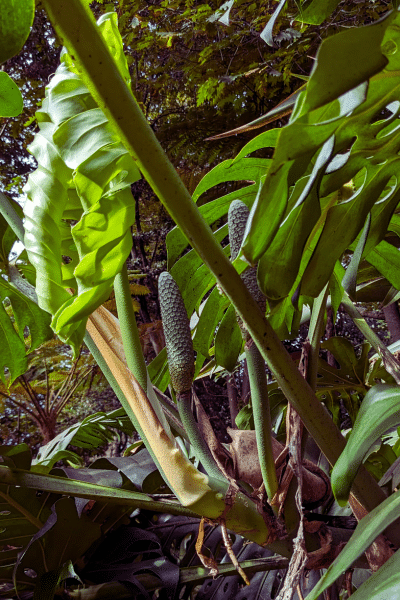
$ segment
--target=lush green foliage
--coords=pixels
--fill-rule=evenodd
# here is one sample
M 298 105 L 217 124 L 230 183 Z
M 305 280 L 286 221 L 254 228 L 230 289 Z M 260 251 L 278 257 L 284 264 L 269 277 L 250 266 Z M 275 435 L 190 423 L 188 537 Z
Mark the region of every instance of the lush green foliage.
M 385 280 L 386 302 L 396 298 L 399 283 L 398 220 L 399 33 L 397 9 L 370 26 L 348 29 L 322 42 L 305 88 L 297 96 L 289 123 L 256 136 L 235 156 L 218 165 L 201 180 L 191 198 L 149 126 L 129 88 L 129 75 L 115 13 L 102 15 L 96 27 L 89 9 L 79 0 L 45 0 L 49 16 L 66 48 L 37 117 L 40 128 L 30 149 L 39 163 L 26 184 L 24 253 L 19 261 L 9 262 L 10 247 L 22 232 L 21 219 L 6 198 L 1 206 L 4 289 L 2 297 L 10 299 L 17 331 L 5 311 L 0 317 L 5 339 L 12 348 L 12 362 L 4 362 L 13 380 L 26 365 L 25 326 L 29 327 L 32 351 L 50 334 L 44 310 L 51 314 L 53 330 L 77 350 L 89 324 L 85 340 L 112 385 L 149 452 L 144 461 L 130 457 L 97 462 L 94 469 L 52 469 L 56 461 L 74 459 L 67 447 L 71 442 L 82 448 L 106 441 L 111 427 L 132 431 L 123 414 L 90 416 L 42 448 L 34 464 L 26 447 L 2 447 L 0 473 L 1 527 L 0 578 L 9 584 L 5 594 L 35 590 L 35 597 L 52 597 L 62 582 L 73 578 L 103 584 L 94 574 L 108 559 L 93 552 L 100 539 L 114 528 L 114 544 L 120 522 L 134 508 L 207 518 L 281 554 L 300 564 L 287 578 L 281 594 L 295 588 L 304 569 L 328 568 L 308 598 L 314 600 L 365 552 L 371 568 L 379 571 L 355 593 L 370 599 L 392 591 L 399 581 L 398 558 L 381 532 L 398 548 L 398 491 L 386 497 L 375 478 L 360 466 L 374 441 L 379 445 L 366 466 L 385 483 L 397 477 L 398 434 L 392 434 L 392 448 L 381 444 L 382 433 L 398 423 L 397 401 L 400 366 L 363 322 L 351 300 L 366 281 Z M 177 224 L 167 237 L 168 265 L 193 327 L 193 345 L 196 352 L 195 375 L 219 366 L 232 372 L 245 341 L 255 430 L 253 449 L 257 483 L 250 494 L 249 455 L 232 444 L 229 451 L 218 442 L 195 397 L 197 422 L 191 410 L 189 389 L 176 389 L 183 427 L 174 403 L 155 391 L 148 377 L 167 388 L 165 352 L 159 354 L 146 373 L 130 296 L 125 262 L 131 246 L 130 227 L 136 217 L 130 187 L 142 173 Z M 302 529 L 312 522 L 314 508 L 327 501 L 327 478 L 316 465 L 315 449 L 308 462 L 301 459 L 301 419 L 334 468 L 331 481 L 338 502 L 348 501 L 360 524 L 335 561 L 333 527 L 308 531 L 321 546 L 317 554 L 307 551 Z M 181 19 L 169 19 L 175 5 L 155 5 L 173 26 L 166 36 L 152 30 L 153 6 L 146 15 L 149 32 L 166 40 L 167 55 L 183 35 L 185 19 L 198 20 L 211 33 L 219 22 L 229 26 L 231 17 L 245 18 L 230 1 L 218 9 L 188 4 Z M 329 364 L 319 355 L 329 295 L 334 314 L 341 303 L 381 357 L 370 367 L 367 344 L 358 357 L 347 341 L 332 337 L 323 344 L 332 359 Z M 239 256 L 226 243 L 228 209 L 237 198 L 251 209 Z M 311 305 L 311 320 L 299 370 L 278 339 L 296 335 L 305 304 Z M 167 586 L 167 597 L 173 597 L 179 582 L 199 582 L 199 572 L 187 574 L 163 562 L 171 578 L 164 581 L 153 555 L 149 568 L 159 578 L 146 586 Z M 286 397 L 290 404 L 286 447 L 275 440 L 264 425 Z M 265 316 L 240 276 L 249 264 L 257 264 L 258 283 L 267 300 Z M 313 0 L 300 6 L 305 23 L 320 23 L 338 3 Z M 202 75 L 196 82 L 198 106 L 224 91 Z M 280 2 L 260 38 L 272 45 L 285 2 Z M 347 445 L 340 432 L 339 399 L 355 424 Z M 121 325 L 100 307 L 113 288 Z M 195 555 L 213 571 L 217 563 L 203 555 L 200 542 Z M 142 25 L 144 7 L 135 5 L 134 29 Z M 223 48 L 211 47 L 199 60 L 202 65 Z M 153 494 L 172 490 L 180 502 Z M 194 464 L 176 433 L 190 443 Z M 36 273 L 36 297 L 30 286 L 33 266 Z M 264 358 L 274 379 L 267 384 Z M 376 538 L 378 552 L 373 555 L 367 549 Z M 123 568 L 109 575 L 121 581 Z M 266 15 L 258 15 L 254 26 L 258 27 Z M 200 457 L 206 474 L 196 469 Z M 254 597 L 264 593 L 258 585 Z M 319 485 L 324 494 L 314 496 Z M 134 572 L 129 577 L 139 587 Z

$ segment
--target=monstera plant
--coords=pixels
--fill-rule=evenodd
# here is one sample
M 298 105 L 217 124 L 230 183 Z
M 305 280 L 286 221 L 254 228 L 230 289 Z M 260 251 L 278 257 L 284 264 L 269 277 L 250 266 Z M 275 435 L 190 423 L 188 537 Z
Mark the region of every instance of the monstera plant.
M 248 594 L 237 576 L 233 584 L 196 589 L 208 576 L 239 574 L 257 597 L 276 597 L 280 577 L 268 578 L 265 573 L 288 568 L 278 596 L 285 599 L 305 588 L 303 573 L 325 569 L 324 576 L 312 579 L 307 598 L 314 600 L 346 573 L 344 585 L 352 593 L 351 567 L 359 568 L 354 598 L 390 598 L 399 585 L 398 468 L 400 412 L 398 406 L 399 363 L 364 321 L 353 302 L 381 286 L 384 302 L 395 301 L 400 288 L 399 221 L 400 17 L 396 9 L 372 25 L 348 29 L 322 42 L 307 84 L 283 107 L 292 111 L 287 126 L 266 131 L 249 142 L 234 159 L 222 163 L 205 176 L 191 197 L 162 149 L 134 97 L 115 13 L 106 14 L 96 23 L 85 1 L 43 0 L 64 50 L 37 117 L 39 129 L 30 149 L 38 164 L 27 180 L 24 213 L 1 195 L 3 298 L 9 297 L 18 331 L 5 313 L 0 320 L 14 342 L 11 355 L 2 346 L 0 354 L 9 382 L 22 373 L 26 362 L 25 326 L 29 326 L 32 350 L 49 337 L 49 315 L 53 332 L 77 351 L 84 340 L 121 401 L 121 412 L 84 423 L 47 445 L 32 464 L 27 447 L 2 447 L 0 471 L 0 577 L 7 597 L 18 593 L 51 598 L 65 584 L 71 597 L 115 594 L 125 597 L 158 589 L 160 597 L 179 597 Z M 160 277 L 160 297 L 167 347 L 148 368 L 142 356 L 125 263 L 131 248 L 134 205 L 129 186 L 141 177 L 145 177 L 177 225 L 167 237 L 168 271 Z M 218 366 L 232 372 L 244 348 L 249 373 L 254 430 L 233 431 L 229 449 L 219 442 L 191 384 L 196 376 Z M 100 430 L 125 416 L 140 435 L 146 449 L 135 456 L 99 460 L 91 469 L 52 468 L 75 435 L 101 440 Z M 368 341 L 358 357 L 347 340 L 332 337 L 323 344 L 339 365 L 329 364 L 319 355 L 328 304 L 335 315 L 341 304 Z M 298 366 L 280 341 L 296 335 L 306 307 L 311 307 L 309 331 Z M 272 431 L 272 405 L 287 403 L 285 443 L 278 441 Z M 234 191 L 197 207 L 196 201 L 207 191 L 225 182 L 239 182 Z M 348 442 L 340 431 L 339 400 L 355 422 Z M 334 516 L 348 502 L 359 523 L 353 535 L 347 518 Z M 19 259 L 9 262 L 10 248 L 18 237 L 26 249 Z M 102 306 L 114 288 L 118 320 Z M 14 14 L 24 3 L 13 2 L 8 33 L 18 35 Z M 145 532 L 140 526 L 154 512 L 164 513 L 157 529 L 152 521 Z M 252 157 L 252 153 L 273 148 L 272 159 Z M 323 454 L 333 468 L 332 476 L 318 464 Z M 391 428 L 392 445 L 380 445 L 381 437 Z M 371 366 L 367 357 L 371 345 L 378 354 Z M 185 560 L 190 553 L 204 568 Z M 264 36 L 270 41 L 274 19 Z M 243 540 L 256 542 L 248 552 Z M 265 362 L 274 378 L 267 381 Z M 169 383 L 172 399 L 163 394 Z M 368 568 L 375 573 L 364 583 Z M 221 539 L 227 553 L 221 558 Z

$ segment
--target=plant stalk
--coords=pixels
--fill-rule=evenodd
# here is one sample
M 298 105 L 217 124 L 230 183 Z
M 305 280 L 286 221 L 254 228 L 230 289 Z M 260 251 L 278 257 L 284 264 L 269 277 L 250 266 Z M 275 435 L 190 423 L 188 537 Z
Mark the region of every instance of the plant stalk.
M 195 456 L 199 459 L 207 474 L 211 477 L 224 481 L 227 481 L 219 469 L 213 457 L 209 448 L 201 434 L 197 423 L 194 417 L 191 406 L 191 392 L 189 391 L 177 395 L 177 404 L 181 420 L 193 449 Z
M 147 390 L 147 370 L 140 342 L 139 332 L 133 308 L 126 263 L 120 273 L 115 277 L 114 284 L 114 289 L 117 309 L 126 361 L 128 367 L 143 389 Z
M 157 195 L 190 243 L 213 274 L 243 320 L 248 330 L 274 374 L 283 392 L 298 412 L 306 427 L 333 466 L 345 445 L 345 440 L 325 409 L 300 373 L 243 283 L 209 228 L 173 166 L 170 162 L 143 114 L 136 100 L 119 73 L 105 43 L 97 30 L 94 18 L 88 6 L 79 0 L 43 0 L 51 21 L 62 41 L 68 48 L 80 72 L 84 82 L 118 134 L 122 142 L 135 159 L 141 171 Z M 352 491 L 368 511 L 374 508 L 386 497 L 370 474 L 363 469 L 358 472 Z
M 82 481 L 67 479 L 63 477 L 32 472 L 19 469 L 11 469 L 8 467 L 0 465 L 0 482 L 5 484 L 27 488 L 40 490 L 63 495 L 70 495 L 79 498 L 85 498 L 102 502 L 109 502 L 113 504 L 125 505 L 152 511 L 195 517 L 200 515 L 176 502 L 166 501 L 155 501 L 151 496 L 137 492 L 93 484 Z
M 254 419 L 256 435 L 258 454 L 263 481 L 268 498 L 272 500 L 278 489 L 278 484 L 271 439 L 272 431 L 265 362 L 257 346 L 250 341 L 250 347 L 246 342 L 245 351 L 250 383 L 251 397 L 251 402 Z

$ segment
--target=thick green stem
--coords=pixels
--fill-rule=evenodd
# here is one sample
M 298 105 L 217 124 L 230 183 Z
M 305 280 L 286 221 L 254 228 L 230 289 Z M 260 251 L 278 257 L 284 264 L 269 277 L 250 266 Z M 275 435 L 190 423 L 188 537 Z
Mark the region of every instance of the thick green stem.
M 160 403 L 155 393 L 151 382 L 149 378 L 140 342 L 140 338 L 130 292 L 127 269 L 125 264 L 121 272 L 115 277 L 114 284 L 114 289 L 119 321 L 126 363 L 129 369 L 147 395 L 153 407 L 168 433 L 171 434 L 167 420 L 161 409 Z
M 68 48 L 81 73 L 82 78 L 124 144 L 135 159 L 141 171 L 172 217 L 213 274 L 243 320 L 248 330 L 274 374 L 283 392 L 299 413 L 306 427 L 330 462 L 334 465 L 345 445 L 345 440 L 327 412 L 300 373 L 231 264 L 192 200 L 189 193 L 156 138 L 133 95 L 120 75 L 104 41 L 98 33 L 94 19 L 88 6 L 79 0 L 43 0 L 51 21 L 62 41 Z M 369 474 L 363 469 L 358 472 L 352 491 L 368 511 L 378 505 L 386 496 Z
M 195 421 L 191 406 L 191 392 L 187 392 L 177 395 L 177 404 L 181 420 L 193 449 L 196 456 L 200 461 L 208 475 L 217 479 L 224 481 L 226 481 L 218 467 L 211 453 L 209 448 L 201 434 L 197 422 Z
M 147 388 L 147 370 L 141 346 L 138 328 L 132 302 L 126 265 L 126 263 L 121 272 L 115 277 L 114 284 L 114 290 L 118 315 L 127 366 L 145 391 Z
M 199 514 L 182 506 L 178 502 L 164 501 L 155 501 L 152 497 L 142 493 L 116 488 L 112 488 L 76 480 L 67 479 L 63 477 L 38 473 L 17 469 L 11 469 L 5 466 L 0 466 L 0 483 L 5 484 L 49 492 L 62 495 L 68 495 L 80 498 L 85 498 L 105 503 L 109 502 L 113 504 L 132 506 L 132 508 L 141 508 L 145 510 L 195 517 L 199 516 Z
M 259 460 L 265 489 L 270 500 L 272 500 L 278 489 L 278 485 L 271 438 L 272 432 L 265 362 L 259 350 L 255 344 L 251 343 L 249 348 L 246 343 L 245 349 L 249 378 L 251 394 L 251 401 L 254 419 Z

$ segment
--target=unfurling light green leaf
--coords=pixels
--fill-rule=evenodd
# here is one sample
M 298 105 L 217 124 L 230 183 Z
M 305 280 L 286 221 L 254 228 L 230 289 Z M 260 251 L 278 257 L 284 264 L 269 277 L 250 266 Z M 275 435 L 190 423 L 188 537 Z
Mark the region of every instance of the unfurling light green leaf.
M 71 56 L 64 50 L 61 64 L 46 89 L 46 96 L 37 115 L 40 130 L 30 148 L 38 163 L 38 169 L 30 175 L 25 189 L 28 199 L 25 205 L 25 242 L 29 257 L 37 272 L 37 290 L 39 305 L 53 316 L 52 327 L 61 338 L 72 345 L 76 352 L 82 340 L 87 317 L 109 297 L 116 274 L 120 272 L 130 251 L 132 242 L 130 228 L 134 221 L 134 203 L 129 186 L 141 176 L 136 165 L 119 140 L 104 114 L 96 105 L 88 89 L 82 82 Z M 129 74 L 117 25 L 115 12 L 102 16 L 98 23 L 100 31 L 107 41 L 121 74 L 128 83 Z M 68 288 L 75 292 L 71 297 Z

